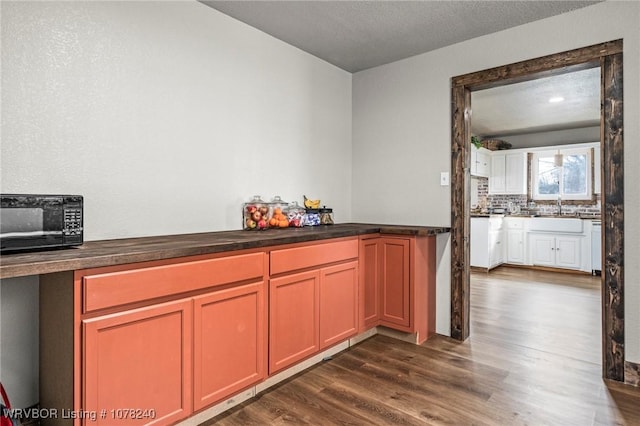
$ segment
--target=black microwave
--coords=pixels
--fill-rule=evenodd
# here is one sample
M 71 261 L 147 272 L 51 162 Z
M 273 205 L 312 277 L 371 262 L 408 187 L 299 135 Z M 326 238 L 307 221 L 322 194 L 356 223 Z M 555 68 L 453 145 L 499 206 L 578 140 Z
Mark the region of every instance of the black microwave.
M 0 194 L 0 252 L 50 249 L 81 245 L 83 241 L 83 197 L 78 195 L 38 195 L 16 194 Z

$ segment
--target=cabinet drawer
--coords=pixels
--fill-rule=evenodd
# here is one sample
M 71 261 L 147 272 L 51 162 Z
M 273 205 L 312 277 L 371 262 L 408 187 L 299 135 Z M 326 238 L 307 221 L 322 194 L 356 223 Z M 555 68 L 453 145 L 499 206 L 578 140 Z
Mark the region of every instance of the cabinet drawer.
M 325 243 L 315 244 L 307 246 L 272 251 L 270 257 L 270 274 L 274 275 L 287 272 L 316 266 L 350 259 L 354 259 L 358 257 L 358 239 L 351 240 Z
M 509 229 L 515 229 L 520 230 L 524 229 L 524 220 L 526 219 L 520 218 L 509 218 L 505 219 L 505 221 L 508 230 Z
M 257 278 L 262 279 L 264 272 L 264 253 L 249 254 L 196 261 L 92 275 L 83 277 L 83 311 L 87 312 L 130 303 L 222 285 Z

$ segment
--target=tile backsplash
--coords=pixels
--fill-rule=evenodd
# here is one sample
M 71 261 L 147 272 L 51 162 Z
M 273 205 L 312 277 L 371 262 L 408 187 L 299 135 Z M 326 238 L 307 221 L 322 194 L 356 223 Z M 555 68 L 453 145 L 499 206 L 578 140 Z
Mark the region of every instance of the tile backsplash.
M 481 200 L 486 199 L 486 204 L 488 208 L 502 208 L 507 209 L 509 202 L 519 205 L 521 209 L 527 209 L 529 201 L 527 195 L 488 195 L 488 178 L 478 177 L 472 177 L 472 179 L 477 179 L 477 198 L 480 204 Z M 562 206 L 563 212 L 569 212 L 585 214 L 599 214 L 601 210 L 601 199 L 599 193 L 596 197 L 597 203 L 594 205 L 577 205 L 563 200 Z M 547 204 L 536 203 L 536 211 L 540 213 L 555 213 L 557 210 L 555 203 Z

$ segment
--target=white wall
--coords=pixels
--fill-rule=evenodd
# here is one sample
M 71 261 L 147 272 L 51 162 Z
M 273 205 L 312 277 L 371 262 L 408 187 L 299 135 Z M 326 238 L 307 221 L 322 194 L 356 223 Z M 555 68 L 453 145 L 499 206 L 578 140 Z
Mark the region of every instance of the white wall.
M 351 74 L 346 72 L 199 3 L 198 2 L 2 2 L 2 192 L 83 193 L 86 202 L 85 225 L 87 240 L 236 229 L 241 227 L 241 204 L 255 194 L 301 200 L 303 194 L 320 199 L 344 222 L 351 217 Z
M 237 229 L 241 227 L 241 204 L 255 194 L 301 200 L 303 193 L 332 207 L 339 222 L 351 220 L 351 74 L 196 2 L 0 2 L 2 71 L 0 188 L 3 192 L 84 194 L 86 240 Z M 28 371 L 37 372 L 37 344 L 27 338 L 37 317 L 28 306 L 37 303 L 37 277 L 29 277 L 31 286 L 14 279 L 1 281 L 2 340 L 0 377 L 12 393 L 16 407 L 24 407 L 37 402 L 37 387 Z M 25 339 L 14 339 L 17 333 L 25 333 Z
M 624 38 L 625 198 L 625 300 L 626 360 L 640 363 L 640 262 L 634 261 L 640 258 L 640 222 L 632 219 L 640 216 L 640 192 L 634 189 L 634 184 L 640 180 L 640 150 L 638 146 L 640 139 L 640 78 L 640 2 L 601 2 L 579 10 L 474 39 L 404 60 L 353 74 L 353 219 L 357 221 L 435 225 L 450 225 L 450 187 L 439 187 L 439 172 L 450 170 L 451 114 L 450 80 L 455 76 L 616 39 Z M 448 315 L 449 306 L 439 303 L 438 308 L 438 322 L 443 323 L 442 315 Z

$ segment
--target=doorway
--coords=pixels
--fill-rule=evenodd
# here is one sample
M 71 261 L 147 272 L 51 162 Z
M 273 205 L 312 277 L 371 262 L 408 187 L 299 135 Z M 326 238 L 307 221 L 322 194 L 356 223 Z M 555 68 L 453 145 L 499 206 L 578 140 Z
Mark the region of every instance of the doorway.
M 602 365 L 604 378 L 624 382 L 624 267 L 623 166 L 623 131 L 622 40 L 614 41 L 455 77 L 452 80 L 452 162 L 451 273 L 451 337 L 464 341 L 470 333 L 470 253 L 469 246 L 470 224 L 470 126 L 471 92 L 478 90 L 596 67 L 601 69 L 601 109 L 600 113 L 602 176 L 603 265 L 602 270 Z

